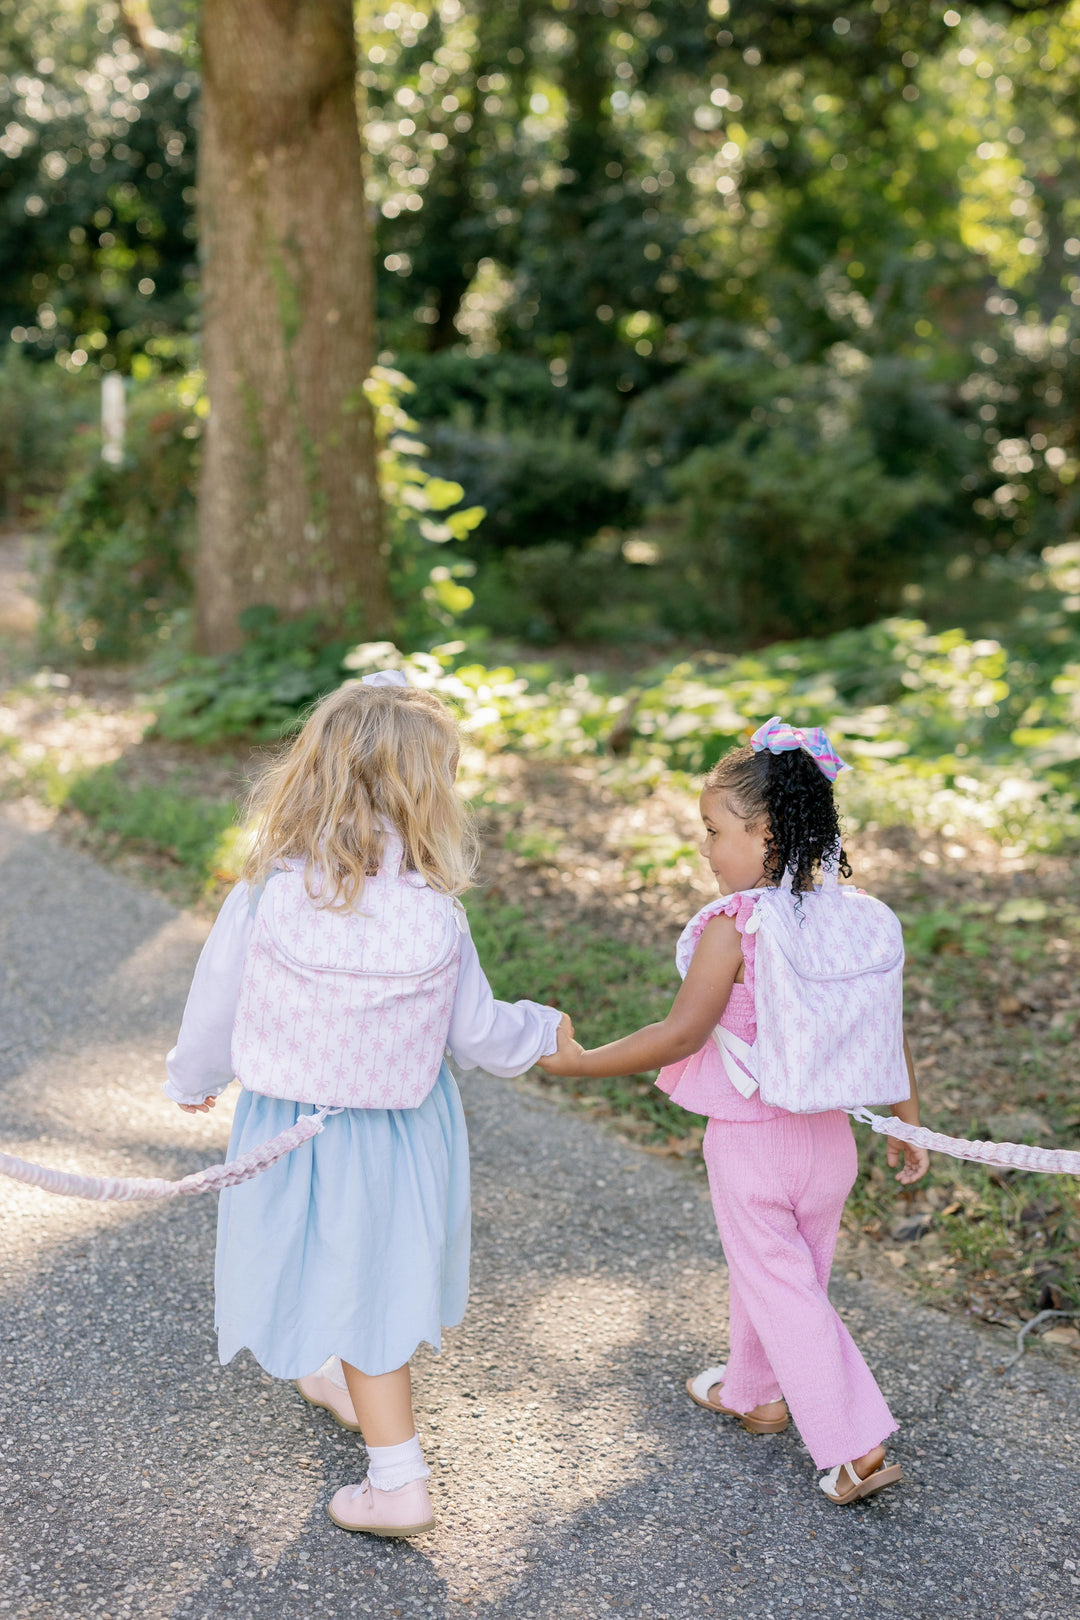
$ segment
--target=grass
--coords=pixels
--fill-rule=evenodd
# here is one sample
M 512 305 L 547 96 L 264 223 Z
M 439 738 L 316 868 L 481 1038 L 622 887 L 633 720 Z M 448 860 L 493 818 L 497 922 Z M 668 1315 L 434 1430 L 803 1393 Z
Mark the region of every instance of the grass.
M 1064 888 L 1043 894 L 994 892 L 948 903 L 913 875 L 901 908 L 907 936 L 909 1025 L 916 1056 L 924 1065 L 924 1116 L 930 1125 L 954 1135 L 987 1134 L 986 1115 L 1004 1109 L 1034 1109 L 1045 1119 L 1058 1146 L 1080 1143 L 1080 1108 L 1071 1065 L 1074 1028 L 1080 1024 L 1080 914 Z M 868 1254 L 905 1260 L 901 1275 L 934 1303 L 965 1310 L 993 1321 L 1016 1323 L 1041 1308 L 1080 1304 L 1080 1199 L 1072 1181 L 989 1170 L 936 1156 L 927 1182 L 903 1191 L 885 1170 L 885 1143 L 859 1131 L 862 1172 L 845 1217 L 853 1242 Z M 479 889 L 467 899 L 473 933 L 497 997 L 524 997 L 567 1007 L 586 1043 L 594 1046 L 665 1015 L 677 984 L 668 929 L 654 931 L 644 916 L 641 938 L 617 938 L 598 920 L 564 922 L 540 891 L 509 903 L 499 890 Z M 235 867 L 234 803 L 199 793 L 199 761 L 164 782 L 141 780 L 130 758 L 90 770 L 60 773 L 46 754 L 24 780 L 41 798 L 77 814 L 92 852 L 144 874 L 182 904 L 204 898 L 230 880 Z M 595 1082 L 547 1081 L 646 1146 L 695 1161 L 704 1121 L 677 1108 L 643 1074 Z M 559 881 L 560 838 L 541 821 L 495 837 L 523 868 Z M 623 855 L 626 879 L 648 886 L 659 883 L 685 845 L 660 833 L 631 838 Z M 898 1223 L 911 1214 L 923 1215 L 928 1232 L 916 1242 L 898 1241 Z M 512 824 L 521 804 L 507 801 L 501 807 Z
M 232 879 L 232 853 L 235 840 L 235 804 L 201 797 L 179 786 L 131 783 L 121 764 L 111 764 L 53 781 L 52 802 L 67 804 L 86 818 L 96 852 L 108 857 L 122 851 L 152 857 L 158 878 L 166 874 L 165 887 L 176 897 L 193 901 L 219 881 Z
M 526 998 L 565 1008 L 576 1020 L 579 1035 L 591 1045 L 602 1044 L 665 1015 L 678 982 L 670 950 L 622 943 L 598 931 L 576 926 L 573 931 L 546 923 L 543 914 L 487 897 L 481 891 L 467 898 L 472 934 L 496 997 L 505 1000 Z M 614 1117 L 645 1130 L 650 1136 L 685 1137 L 690 1127 L 702 1123 L 676 1106 L 655 1088 L 651 1073 L 593 1081 L 561 1080 L 553 1082 L 576 1098 L 600 1104 Z
M 929 1178 L 912 1189 L 901 1189 L 885 1166 L 885 1143 L 857 1129 L 862 1173 L 848 1206 L 846 1223 L 853 1237 L 891 1254 L 928 1300 L 969 1311 L 991 1321 L 1012 1323 L 1042 1309 L 1080 1304 L 1080 1197 L 1069 1179 L 987 1169 L 934 1154 Z M 496 994 L 505 1000 L 524 995 L 567 1008 L 584 1043 L 594 1046 L 664 1016 L 677 984 L 669 939 L 627 946 L 578 921 L 571 930 L 546 923 L 543 907 L 508 906 L 481 893 L 468 901 L 473 933 Z M 997 969 L 1020 990 L 1060 967 L 1059 933 L 1070 926 L 1080 933 L 1080 915 L 1028 900 L 1026 913 L 1036 920 L 1005 935 L 993 925 L 1010 901 L 912 912 L 907 917 L 912 1002 L 928 987 L 933 1017 L 950 1029 L 962 1008 L 970 1019 L 974 992 L 986 989 L 985 963 L 993 950 Z M 1000 1110 L 1038 1110 L 1060 1146 L 1080 1143 L 1076 1088 L 1062 1078 L 1062 1060 L 1072 1036 L 1071 1023 L 1043 1032 L 1034 1044 L 1028 1024 L 1005 1020 L 993 1032 L 1000 1069 L 1011 1077 L 1005 1095 L 979 1102 L 970 1081 L 955 1095 L 948 1076 L 924 1088 L 924 1118 L 932 1127 L 953 1135 L 987 1135 L 986 1116 Z M 654 1087 L 652 1074 L 608 1080 L 552 1082 L 583 1103 L 655 1144 L 667 1138 L 681 1157 L 697 1148 L 704 1122 L 673 1105 Z M 901 1242 L 893 1236 L 911 1215 L 921 1216 L 928 1231 L 917 1242 Z M 930 1024 L 930 1013 L 908 1018 L 916 1054 L 920 1049 L 920 1023 Z M 921 981 L 932 968 L 929 987 Z

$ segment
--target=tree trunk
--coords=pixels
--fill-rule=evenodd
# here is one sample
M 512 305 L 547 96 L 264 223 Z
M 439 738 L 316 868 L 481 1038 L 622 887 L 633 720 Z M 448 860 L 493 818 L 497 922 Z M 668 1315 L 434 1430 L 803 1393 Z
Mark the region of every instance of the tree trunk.
M 271 605 L 286 619 L 315 610 L 329 629 L 354 628 L 359 636 L 380 637 L 390 630 L 391 610 L 377 486 L 373 418 L 361 387 L 373 360 L 373 279 L 355 91 L 355 48 L 351 0 L 203 0 L 201 29 L 203 76 L 199 195 L 204 304 L 203 341 L 210 403 L 200 495 L 200 535 L 196 571 L 198 629 L 207 650 L 229 651 L 242 639 L 237 617 L 251 605 Z

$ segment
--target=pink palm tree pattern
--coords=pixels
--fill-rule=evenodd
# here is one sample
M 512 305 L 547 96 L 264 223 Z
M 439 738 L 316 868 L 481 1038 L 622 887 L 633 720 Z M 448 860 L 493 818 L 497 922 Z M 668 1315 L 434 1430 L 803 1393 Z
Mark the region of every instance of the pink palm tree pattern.
M 402 844 L 390 834 L 380 873 L 367 879 L 359 902 L 352 908 L 321 906 L 307 895 L 302 868 L 288 868 L 267 883 L 255 917 L 245 962 L 232 1040 L 233 1070 L 246 1088 L 271 1096 L 340 1107 L 398 1108 L 419 1106 L 434 1085 L 444 1056 L 459 971 L 463 912 L 455 898 L 433 891 L 414 874 L 402 871 Z

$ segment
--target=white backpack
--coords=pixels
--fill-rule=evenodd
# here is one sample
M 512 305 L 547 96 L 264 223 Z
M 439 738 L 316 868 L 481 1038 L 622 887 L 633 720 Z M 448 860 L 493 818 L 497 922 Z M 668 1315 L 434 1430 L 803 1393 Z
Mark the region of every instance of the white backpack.
M 752 1046 L 720 1025 L 712 1032 L 730 1079 L 745 1097 L 758 1093 L 763 1103 L 799 1114 L 898 1102 L 911 1094 L 903 1051 L 902 1000 L 903 941 L 900 921 L 884 903 L 838 883 L 836 871 L 826 871 L 821 887 L 798 896 L 792 893 L 790 873 L 780 887 L 749 891 L 757 897 L 746 931 L 757 935 L 754 963 L 757 1036 Z M 676 949 L 677 966 L 684 977 L 706 922 L 730 907 L 730 895 L 705 906 L 684 929 Z
M 388 831 L 380 872 L 367 878 L 356 908 L 320 907 L 308 897 L 302 867 L 290 867 L 269 877 L 259 901 L 245 959 L 232 1040 L 232 1069 L 245 1088 L 270 1096 L 333 1106 L 389 1109 L 419 1107 L 434 1086 L 444 1057 L 459 973 L 461 940 L 466 925 L 460 901 L 429 888 L 417 874 L 401 870 L 403 852 L 400 838 Z

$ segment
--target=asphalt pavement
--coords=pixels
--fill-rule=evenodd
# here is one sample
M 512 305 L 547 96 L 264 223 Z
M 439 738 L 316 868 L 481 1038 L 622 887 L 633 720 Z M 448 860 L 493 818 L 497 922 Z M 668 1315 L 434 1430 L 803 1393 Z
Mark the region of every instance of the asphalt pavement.
M 1064 1620 L 1080 1615 L 1080 1393 L 1072 1373 L 1035 1352 L 1006 1373 L 1007 1337 L 934 1312 L 872 1282 L 838 1282 L 834 1294 L 903 1426 L 889 1449 L 905 1468 L 906 1485 L 843 1511 L 825 1501 L 797 1433 L 757 1438 L 690 1405 L 682 1381 L 723 1355 L 724 1267 L 701 1178 L 630 1146 L 530 1087 L 477 1074 L 463 1078 L 474 1165 L 474 1265 L 471 1309 L 438 1358 L 425 1349 L 414 1362 L 421 1433 L 432 1468 L 437 1530 L 408 1545 L 343 1534 L 325 1516 L 330 1494 L 364 1474 L 363 1446 L 244 1355 L 220 1369 L 212 1327 L 213 1196 L 154 1204 L 101 1205 L 51 1197 L 0 1178 L 0 1362 L 4 1373 L 0 1452 L 0 1616 L 69 1620 L 224 1616 L 255 1620 L 375 1616 L 540 1620 L 617 1615 L 676 1620 L 723 1614 L 749 1620 L 825 1615 Z M 44 1162 L 99 1173 L 179 1176 L 222 1157 L 231 1109 L 191 1118 L 166 1101 L 158 1088 L 205 925 L 13 820 L 0 820 L 0 1148 Z

